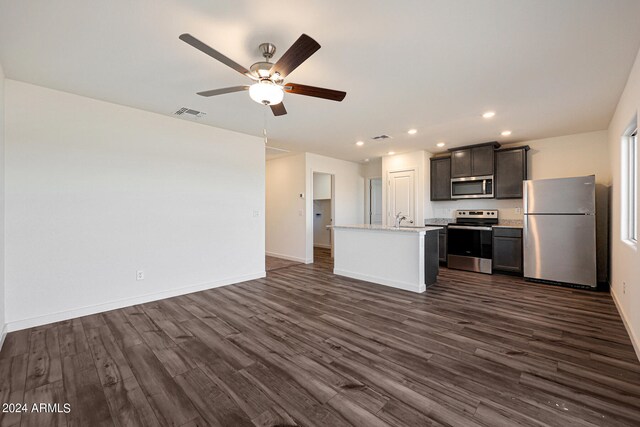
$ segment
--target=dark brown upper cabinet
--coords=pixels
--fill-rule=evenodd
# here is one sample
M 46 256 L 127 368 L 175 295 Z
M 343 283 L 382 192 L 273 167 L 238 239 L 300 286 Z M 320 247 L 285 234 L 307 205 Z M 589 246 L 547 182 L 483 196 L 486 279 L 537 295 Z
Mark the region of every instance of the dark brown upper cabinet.
M 451 200 L 451 157 L 442 157 L 440 158 L 431 158 L 430 178 L 430 190 L 431 188 L 430 197 L 431 201 Z
M 456 150 L 452 150 L 451 165 L 451 178 L 492 175 L 494 174 L 494 150 L 500 146 L 497 142 L 488 143 Z
M 527 180 L 527 156 L 528 146 L 522 146 L 495 151 L 495 197 L 498 199 L 514 199 L 523 197 L 523 180 Z
M 471 149 L 465 149 L 461 150 L 457 150 L 452 152 L 451 163 L 451 177 L 455 178 L 458 177 L 464 177 L 471 176 Z

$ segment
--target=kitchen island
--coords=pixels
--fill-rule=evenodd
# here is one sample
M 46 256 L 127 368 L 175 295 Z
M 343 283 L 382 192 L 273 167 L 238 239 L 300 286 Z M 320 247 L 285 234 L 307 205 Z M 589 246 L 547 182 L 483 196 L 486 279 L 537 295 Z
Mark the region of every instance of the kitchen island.
M 443 227 L 400 227 L 363 224 L 359 225 L 334 226 L 334 274 L 362 280 L 419 293 L 424 291 L 436 281 L 439 263 L 438 252 L 438 230 Z

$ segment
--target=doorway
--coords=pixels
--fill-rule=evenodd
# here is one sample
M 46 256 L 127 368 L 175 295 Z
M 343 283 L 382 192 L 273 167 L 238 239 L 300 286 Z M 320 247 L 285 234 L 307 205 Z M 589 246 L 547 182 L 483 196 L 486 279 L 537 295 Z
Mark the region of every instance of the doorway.
M 367 212 L 367 224 L 376 224 L 381 225 L 383 217 L 382 216 L 382 177 L 368 178 L 369 184 L 367 190 L 368 201 Z
M 313 174 L 313 241 L 314 259 L 316 252 L 327 252 L 331 257 L 332 251 L 332 230 L 327 227 L 333 224 L 334 201 L 334 175 L 325 173 L 315 172 Z
M 389 172 L 389 202 L 387 215 L 387 225 L 394 225 L 396 215 L 400 214 L 406 218 L 403 221 L 404 224 L 415 224 L 416 209 L 415 200 L 416 200 L 415 177 L 415 170 L 405 170 L 400 171 Z

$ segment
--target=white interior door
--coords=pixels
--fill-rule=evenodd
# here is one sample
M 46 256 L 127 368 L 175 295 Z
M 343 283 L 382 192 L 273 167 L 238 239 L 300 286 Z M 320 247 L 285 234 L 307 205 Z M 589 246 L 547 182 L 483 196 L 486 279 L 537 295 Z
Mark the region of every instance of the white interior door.
M 369 214 L 370 224 L 382 224 L 382 178 L 372 178 L 370 181 L 370 196 L 369 198 L 370 204 L 369 208 L 370 210 Z
M 395 216 L 400 213 L 407 218 L 401 224 L 415 224 L 415 173 L 412 169 L 408 171 L 389 172 L 389 205 L 387 221 L 388 225 L 394 225 Z

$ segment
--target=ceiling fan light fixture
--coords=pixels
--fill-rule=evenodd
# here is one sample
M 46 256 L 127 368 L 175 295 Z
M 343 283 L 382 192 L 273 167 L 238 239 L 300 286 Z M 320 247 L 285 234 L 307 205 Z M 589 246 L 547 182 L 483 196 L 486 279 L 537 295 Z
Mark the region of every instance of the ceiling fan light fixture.
M 281 87 L 268 80 L 263 80 L 250 86 L 249 93 L 250 97 L 256 102 L 265 105 L 275 105 L 281 103 L 284 97 L 284 92 Z

